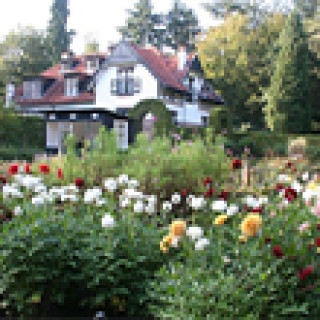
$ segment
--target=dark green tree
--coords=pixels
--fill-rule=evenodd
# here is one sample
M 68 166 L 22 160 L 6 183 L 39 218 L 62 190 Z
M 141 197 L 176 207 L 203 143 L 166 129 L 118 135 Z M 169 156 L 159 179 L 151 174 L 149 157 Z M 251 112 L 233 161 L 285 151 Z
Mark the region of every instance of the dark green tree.
M 198 20 L 192 9 L 189 9 L 178 0 L 175 0 L 173 7 L 168 14 L 167 37 L 166 44 L 172 48 L 177 49 L 181 45 L 186 46 L 187 50 L 190 51 L 194 49 L 195 45 L 195 40 L 196 36 L 201 30 L 198 24 Z
M 153 33 L 154 27 L 154 21 L 152 12 L 153 8 L 150 0 L 139 0 L 139 2 L 135 4 L 134 10 L 127 10 L 129 16 L 126 22 L 126 25 L 118 28 L 118 30 L 122 36 L 128 39 L 132 42 L 139 45 L 143 46 L 147 44 L 152 44 L 155 37 Z
M 65 52 L 70 49 L 70 45 L 72 38 L 75 34 L 75 31 L 73 30 L 68 31 L 67 26 L 67 20 L 70 13 L 68 6 L 68 0 L 54 0 L 54 1 L 51 7 L 51 18 L 47 30 L 47 47 L 51 60 L 52 66 L 61 60 L 61 53 Z
M 272 131 L 287 132 L 305 132 L 311 130 L 311 114 L 309 88 L 309 62 L 308 39 L 303 27 L 301 16 L 295 12 L 292 12 L 287 19 L 285 26 L 280 35 L 279 41 L 281 48 L 277 57 L 275 57 L 275 68 L 270 81 L 270 85 L 265 92 L 265 96 L 267 103 L 264 109 L 266 124 Z

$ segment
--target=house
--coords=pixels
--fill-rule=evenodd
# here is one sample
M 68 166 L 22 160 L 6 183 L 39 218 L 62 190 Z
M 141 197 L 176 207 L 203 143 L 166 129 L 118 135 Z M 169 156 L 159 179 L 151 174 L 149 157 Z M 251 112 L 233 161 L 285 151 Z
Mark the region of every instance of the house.
M 208 122 L 210 109 L 215 105 L 224 103 L 223 99 L 215 93 L 210 84 L 204 77 L 200 62 L 197 54 L 187 54 L 184 48 L 180 47 L 176 55 L 168 55 L 152 47 L 140 47 L 123 40 L 106 53 L 95 53 L 77 56 L 69 52 L 62 54 L 61 62 L 35 77 L 26 78 L 22 86 L 16 89 L 13 99 L 17 110 L 25 114 L 41 114 L 46 120 L 46 147 L 48 153 L 56 153 L 63 148 L 63 141 L 66 135 L 71 133 L 78 139 L 92 139 L 98 132 L 100 126 L 104 125 L 109 129 L 114 128 L 117 133 L 117 140 L 119 147 L 125 149 L 134 141 L 135 131 L 134 121 L 128 118 L 128 111 L 136 106 L 139 101 L 146 99 L 161 99 L 165 105 L 172 113 L 176 126 L 205 126 Z

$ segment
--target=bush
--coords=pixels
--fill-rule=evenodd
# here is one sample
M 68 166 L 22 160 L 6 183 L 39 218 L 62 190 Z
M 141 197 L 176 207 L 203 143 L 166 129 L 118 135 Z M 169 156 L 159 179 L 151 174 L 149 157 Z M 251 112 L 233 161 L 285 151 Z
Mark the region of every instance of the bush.
M 42 150 L 38 148 L 21 148 L 13 146 L 7 147 L 0 146 L 0 159 L 3 160 L 23 160 L 32 161 L 33 158 L 35 154 L 39 153 L 43 153 L 43 150 Z
M 0 286 L 7 309 L 11 316 L 27 316 L 31 317 L 46 316 L 92 316 L 96 310 L 105 310 L 108 315 L 117 315 L 123 313 L 127 315 L 146 315 L 146 305 L 147 297 L 145 291 L 148 282 L 156 271 L 160 268 L 162 261 L 161 253 L 159 249 L 159 232 L 151 226 L 144 227 L 136 221 L 133 228 L 127 219 L 118 222 L 114 229 L 103 229 L 101 225 L 101 213 L 74 216 L 72 209 L 55 215 L 47 212 L 45 217 L 44 212 L 28 212 L 28 216 L 15 217 L 12 221 L 3 225 L 3 232 L 0 237 L 1 255 L 0 269 L 1 273 Z

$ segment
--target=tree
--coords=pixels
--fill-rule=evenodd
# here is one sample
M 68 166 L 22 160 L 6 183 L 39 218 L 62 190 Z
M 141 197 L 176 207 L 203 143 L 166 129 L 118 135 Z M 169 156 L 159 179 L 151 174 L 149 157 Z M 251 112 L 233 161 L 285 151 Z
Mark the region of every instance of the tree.
M 221 26 L 209 29 L 206 39 L 198 43 L 198 50 L 202 66 L 206 77 L 212 81 L 213 87 L 219 90 L 224 98 L 226 106 L 233 117 L 234 125 L 240 125 L 242 121 L 246 120 L 243 107 L 248 97 L 249 86 L 250 82 L 248 68 L 248 47 L 250 39 L 248 35 L 251 31 L 247 28 L 249 18 L 245 15 L 237 14 L 234 16 L 229 16 Z
M 44 32 L 37 30 L 32 27 L 20 27 L 17 32 L 11 31 L 0 44 L 0 76 L 2 83 L 0 86 L 1 95 L 5 95 L 5 85 L 10 81 L 14 81 L 14 83 L 18 85 L 22 83 L 24 76 L 32 76 L 37 75 L 50 66 L 49 56 L 46 47 Z
M 143 46 L 149 43 L 154 43 L 154 36 L 152 30 L 154 29 L 154 25 L 152 11 L 153 8 L 150 0 L 140 0 L 135 6 L 133 10 L 127 10 L 129 15 L 125 26 L 117 28 L 123 37 L 128 37 L 134 43 Z
M 264 120 L 262 109 L 265 104 L 262 98 L 262 88 L 268 86 L 270 81 L 271 65 L 273 61 L 268 54 L 268 49 L 276 40 L 284 25 L 284 16 L 281 14 L 275 14 L 271 17 L 269 17 L 255 28 L 250 28 L 250 16 L 237 13 L 227 17 L 222 25 L 218 27 L 210 28 L 205 39 L 198 43 L 198 49 L 203 69 L 207 77 L 212 80 L 212 85 L 220 91 L 226 102 L 226 106 L 233 116 L 234 125 L 239 126 L 244 122 L 258 129 L 264 127 Z
M 54 1 L 51 7 L 51 18 L 47 30 L 47 45 L 51 59 L 52 65 L 58 63 L 61 59 L 61 54 L 69 49 L 72 38 L 75 34 L 74 30 L 68 31 L 67 28 L 67 20 L 70 13 L 68 7 L 68 0 L 54 0 Z
M 99 48 L 100 48 L 98 41 L 93 37 L 89 35 L 86 40 L 84 51 L 84 53 L 92 53 L 99 52 Z
M 302 24 L 301 18 L 295 11 L 289 15 L 279 39 L 281 46 L 280 52 L 275 59 L 275 69 L 272 75 L 269 88 L 266 89 L 265 96 L 267 103 L 265 108 L 266 122 L 269 128 L 274 131 L 287 132 L 302 132 L 311 130 L 311 111 L 309 97 L 309 55 L 307 37 Z
M 179 0 L 175 0 L 173 7 L 169 12 L 168 15 L 167 37 L 166 44 L 172 48 L 177 49 L 179 45 L 187 46 L 186 47 L 189 52 L 194 49 L 195 45 L 195 37 L 201 30 L 198 25 L 198 20 L 191 9 L 187 9 L 186 6 L 181 4 Z
M 313 18 L 316 16 L 317 12 L 318 0 L 294 0 L 295 7 L 297 11 L 298 12 L 302 13 L 306 18 Z

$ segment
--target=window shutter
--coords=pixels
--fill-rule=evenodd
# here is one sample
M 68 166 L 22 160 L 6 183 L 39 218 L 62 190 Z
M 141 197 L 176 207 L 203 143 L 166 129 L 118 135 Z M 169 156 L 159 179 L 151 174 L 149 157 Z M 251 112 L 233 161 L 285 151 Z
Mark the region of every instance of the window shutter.
M 140 93 L 141 89 L 141 79 L 136 78 L 135 80 L 134 78 L 134 93 Z

